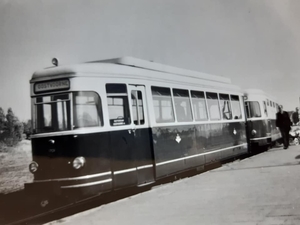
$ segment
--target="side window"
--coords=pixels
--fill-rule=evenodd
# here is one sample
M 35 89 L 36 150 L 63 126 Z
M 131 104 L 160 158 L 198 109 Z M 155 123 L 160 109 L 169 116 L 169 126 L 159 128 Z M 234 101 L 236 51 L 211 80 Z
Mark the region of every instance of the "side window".
M 220 111 L 218 97 L 217 93 L 209 93 L 209 91 L 206 95 L 207 97 L 208 111 L 209 109 L 210 119 L 213 120 L 220 120 L 221 116 L 220 115 Z
M 189 91 L 187 90 L 177 89 L 173 89 L 174 105 L 175 103 L 176 117 L 178 122 L 186 122 L 191 121 L 193 120 L 192 115 L 190 100 L 189 95 Z
M 232 108 L 233 115 L 233 119 L 241 119 L 242 117 L 241 107 L 239 97 L 238 95 L 230 95 Z
M 143 92 L 134 90 L 131 92 L 132 106 L 132 110 L 133 120 L 134 124 L 139 125 L 141 125 L 145 123 L 144 116 L 144 111 L 143 102 L 142 93 Z
M 229 96 L 228 94 L 219 94 L 220 101 L 220 105 L 222 114 L 222 119 L 228 120 L 232 119 L 232 112 L 230 103 Z
M 265 116 L 268 117 L 267 106 L 265 101 L 263 101 L 264 109 Z
M 161 123 L 174 122 L 175 120 L 172 101 L 171 92 L 169 88 L 157 87 L 151 87 L 155 114 L 156 121 L 157 123 Z
M 106 84 L 106 91 L 107 95 L 108 109 L 110 125 L 112 126 L 116 126 L 130 124 L 131 122 L 129 110 L 128 98 L 126 84 Z
M 193 107 L 194 115 L 196 121 L 206 120 L 208 119 L 206 103 L 205 98 L 204 92 L 195 91 L 191 91 L 191 95 Z
M 267 104 L 269 107 L 269 99 L 267 99 Z

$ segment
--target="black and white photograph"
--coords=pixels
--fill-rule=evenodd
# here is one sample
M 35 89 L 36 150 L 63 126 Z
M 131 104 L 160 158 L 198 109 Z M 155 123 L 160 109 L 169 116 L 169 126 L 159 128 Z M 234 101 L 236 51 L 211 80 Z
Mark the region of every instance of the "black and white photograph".
M 300 115 L 300 0 L 294 0 L 39 0 L 0 0 L 0 225 L 21 225 L 54 224 L 69 225 L 83 224 L 124 225 L 296 225 L 300 224 Z

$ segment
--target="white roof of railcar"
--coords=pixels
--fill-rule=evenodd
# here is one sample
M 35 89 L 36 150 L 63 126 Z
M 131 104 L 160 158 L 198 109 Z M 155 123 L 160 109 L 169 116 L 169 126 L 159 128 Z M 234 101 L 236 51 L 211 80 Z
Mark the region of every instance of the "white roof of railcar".
M 96 61 L 94 62 L 102 62 L 111 63 L 129 66 L 156 71 L 173 74 L 182 75 L 186 77 L 190 77 L 207 80 L 220 82 L 225 83 L 231 83 L 231 79 L 219 76 L 202 73 L 185 69 L 170 66 L 150 61 L 148 61 L 131 57 L 123 57 L 121 58 L 110 59 L 106 60 Z
M 259 89 L 247 89 L 244 91 L 245 95 L 259 95 L 264 96 L 270 100 L 275 101 L 277 101 L 277 98 Z
M 188 83 L 192 84 L 199 83 L 205 85 L 222 87 L 232 89 L 241 89 L 238 87 L 231 84 L 231 80 L 229 78 L 207 74 L 189 70 L 169 66 L 144 60 L 138 59 L 131 57 L 121 57 L 123 58 L 118 58 L 96 61 L 79 64 L 53 67 L 41 70 L 34 73 L 32 77 L 31 82 L 39 81 L 49 79 L 57 78 L 68 75 L 71 77 L 78 76 L 101 76 L 109 74 L 110 75 L 120 75 L 129 78 L 137 78 L 174 83 Z

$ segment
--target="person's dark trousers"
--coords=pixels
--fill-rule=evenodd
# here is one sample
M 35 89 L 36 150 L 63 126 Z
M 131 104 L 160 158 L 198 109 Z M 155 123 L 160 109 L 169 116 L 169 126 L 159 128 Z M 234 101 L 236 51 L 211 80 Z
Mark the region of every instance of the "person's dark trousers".
M 289 129 L 285 129 L 281 128 L 280 131 L 282 136 L 284 147 L 284 148 L 288 148 L 289 144 Z

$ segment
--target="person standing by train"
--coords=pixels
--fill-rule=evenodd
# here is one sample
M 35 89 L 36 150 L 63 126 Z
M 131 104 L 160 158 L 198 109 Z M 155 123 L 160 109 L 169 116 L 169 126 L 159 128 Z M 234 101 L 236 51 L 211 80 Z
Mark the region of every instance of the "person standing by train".
M 289 145 L 289 132 L 291 129 L 291 121 L 289 115 L 286 111 L 283 111 L 283 107 L 281 104 L 278 108 L 279 112 L 277 112 L 276 117 L 276 127 L 278 127 L 281 133 L 283 141 L 284 147 L 284 149 L 287 149 Z
M 292 119 L 293 125 L 298 125 L 299 121 L 299 109 L 297 106 L 295 110 L 296 110 L 296 111 L 292 113 Z

